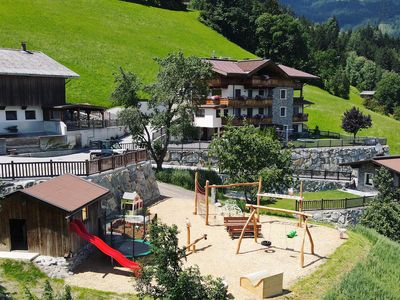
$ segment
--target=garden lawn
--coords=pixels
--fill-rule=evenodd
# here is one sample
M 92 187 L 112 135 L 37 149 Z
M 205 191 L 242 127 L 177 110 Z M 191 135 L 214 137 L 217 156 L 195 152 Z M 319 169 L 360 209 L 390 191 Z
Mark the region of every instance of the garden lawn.
M 309 116 L 308 128 L 312 129 L 318 125 L 320 130 L 332 131 L 346 134 L 341 127 L 341 119 L 343 112 L 355 106 L 365 113 L 371 115 L 373 126 L 369 129 L 361 131 L 357 136 L 371 136 L 387 138 L 391 154 L 400 154 L 400 136 L 398 132 L 400 129 L 400 122 L 392 118 L 369 110 L 364 107 L 362 103 L 362 99 L 359 95 L 359 91 L 353 87 L 351 88 L 350 99 L 346 100 L 332 95 L 325 91 L 315 86 L 306 85 L 304 88 L 304 98 L 314 103 L 305 109 Z
M 137 73 L 147 84 L 154 79 L 157 71 L 157 65 L 154 61 L 153 57 L 164 57 L 170 52 L 181 50 L 187 55 L 194 55 L 202 57 L 218 56 L 240 58 L 250 58 L 254 56 L 223 37 L 197 20 L 198 12 L 179 12 L 155 8 L 119 0 L 84 0 L 64 1 L 42 0 L 29 1 L 23 0 L 1 0 L 0 5 L 0 47 L 19 48 L 21 41 L 27 41 L 28 49 L 42 51 L 79 74 L 81 78 L 71 80 L 67 85 L 67 97 L 69 102 L 86 102 L 99 105 L 110 106 L 109 96 L 113 89 L 114 73 L 118 71 L 119 66 Z
M 281 297 L 284 299 L 323 299 L 327 300 L 340 299 L 397 299 L 400 294 L 400 287 L 398 283 L 398 278 L 400 278 L 400 261 L 397 256 L 400 251 L 400 244 L 394 242 L 379 234 L 372 230 L 357 225 L 354 231 L 348 231 L 349 240 L 346 243 L 336 250 L 334 254 L 330 256 L 327 262 L 310 275 L 298 281 L 290 289 L 292 293 Z
M 0 299 L 4 299 L 2 295 L 6 294 L 12 299 L 27 299 L 24 290 L 25 287 L 29 289 L 32 294 L 37 297 L 34 299 L 41 299 L 43 292 L 43 288 L 45 280 L 49 280 L 50 283 L 55 295 L 63 293 L 65 284 L 63 280 L 49 278 L 43 273 L 32 263 L 4 259 L 0 259 Z M 124 294 L 120 294 L 70 286 L 73 299 L 78 300 L 84 299 L 91 300 L 99 299 L 104 300 L 108 299 L 121 300 L 135 300 L 139 299 L 134 295 Z

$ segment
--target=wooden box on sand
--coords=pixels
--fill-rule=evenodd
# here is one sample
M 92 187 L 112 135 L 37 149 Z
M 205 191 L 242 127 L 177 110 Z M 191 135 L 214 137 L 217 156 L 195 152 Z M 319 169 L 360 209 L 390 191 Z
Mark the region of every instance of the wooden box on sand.
M 240 277 L 240 286 L 250 291 L 256 295 L 258 299 L 262 299 L 275 296 L 282 294 L 283 278 L 283 273 L 272 274 L 267 271 L 260 271 L 254 273 L 248 274 L 244 276 Z

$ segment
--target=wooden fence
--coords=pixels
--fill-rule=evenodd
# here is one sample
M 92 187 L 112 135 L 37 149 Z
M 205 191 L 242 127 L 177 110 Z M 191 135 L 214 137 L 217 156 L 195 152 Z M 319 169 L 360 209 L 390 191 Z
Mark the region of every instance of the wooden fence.
M 93 160 L 77 161 L 53 161 L 51 160 L 47 162 L 20 162 L 0 163 L 0 178 L 3 179 L 30 178 L 41 177 L 52 177 L 61 175 L 68 173 L 80 176 L 87 176 L 118 168 L 123 167 L 129 164 L 135 163 L 148 160 L 147 150 L 137 150 L 135 151 L 129 151 L 121 155 L 115 155 L 108 157 Z
M 303 200 L 302 205 L 302 210 L 305 211 L 323 210 L 338 209 L 343 209 L 361 207 L 367 206 L 375 197 L 367 197 L 363 197 L 355 198 L 333 199 L 309 200 Z M 299 201 L 296 201 L 295 208 L 297 210 L 299 210 Z

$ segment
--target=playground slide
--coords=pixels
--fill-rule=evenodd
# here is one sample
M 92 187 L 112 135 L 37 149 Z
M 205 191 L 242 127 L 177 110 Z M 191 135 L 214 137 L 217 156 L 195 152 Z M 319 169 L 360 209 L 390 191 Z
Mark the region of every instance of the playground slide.
M 79 220 L 72 220 L 70 223 L 70 230 L 76 233 L 82 238 L 97 247 L 100 251 L 116 260 L 122 267 L 128 268 L 135 271 L 140 270 L 140 266 L 136 263 L 132 261 L 127 258 L 120 252 L 112 248 L 101 239 L 98 237 L 87 232 L 87 231 L 83 223 Z

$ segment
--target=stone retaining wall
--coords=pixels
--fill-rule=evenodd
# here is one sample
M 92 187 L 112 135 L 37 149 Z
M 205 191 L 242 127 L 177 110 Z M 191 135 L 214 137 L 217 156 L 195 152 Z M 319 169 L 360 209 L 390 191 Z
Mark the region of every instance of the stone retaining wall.
M 337 210 L 329 210 L 309 211 L 306 212 L 313 215 L 312 220 L 320 222 L 326 222 L 330 223 L 335 224 L 341 227 L 353 226 L 357 224 L 364 211 L 367 208 L 364 207 L 360 208 L 343 209 Z
M 368 159 L 373 157 L 378 154 L 374 146 L 358 146 L 356 147 L 332 147 L 310 148 L 298 148 L 292 149 L 292 157 L 294 168 L 316 170 L 341 171 L 351 171 L 351 167 L 342 167 L 338 165 L 342 163 Z M 208 156 L 208 151 L 200 150 L 169 150 L 165 159 L 165 163 L 169 165 L 179 165 L 203 167 L 208 166 L 215 167 L 217 160 Z M 384 154 L 389 154 L 389 146 L 383 146 L 383 150 Z
M 339 181 L 332 180 L 314 179 L 309 179 L 301 178 L 297 183 L 296 189 L 298 192 L 300 185 L 300 180 L 303 181 L 303 191 L 310 192 L 324 191 L 326 190 L 341 189 L 349 187 L 350 183 L 351 182 Z

